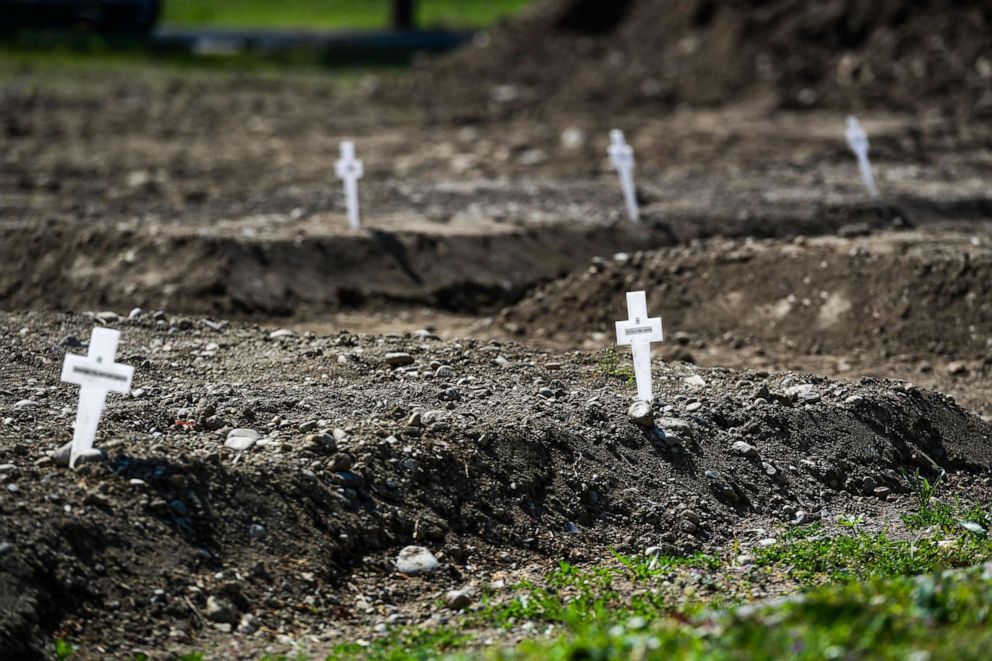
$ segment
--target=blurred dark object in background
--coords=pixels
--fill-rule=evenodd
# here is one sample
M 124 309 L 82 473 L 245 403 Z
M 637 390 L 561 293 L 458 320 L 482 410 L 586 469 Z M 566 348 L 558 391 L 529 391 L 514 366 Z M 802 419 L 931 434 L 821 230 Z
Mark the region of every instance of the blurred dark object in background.
M 161 0 L 0 0 L 0 33 L 10 33 L 22 30 L 74 29 L 93 31 L 104 34 L 118 34 L 141 35 L 148 34 L 156 25 L 161 9 Z

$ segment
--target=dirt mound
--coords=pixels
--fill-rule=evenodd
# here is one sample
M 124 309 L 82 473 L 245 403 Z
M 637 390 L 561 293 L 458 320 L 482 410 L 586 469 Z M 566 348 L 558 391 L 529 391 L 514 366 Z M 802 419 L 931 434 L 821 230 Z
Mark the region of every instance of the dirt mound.
M 632 258 L 604 263 L 546 286 L 502 314 L 510 330 L 535 338 L 576 339 L 612 336 L 613 322 L 625 318 L 624 291 L 646 289 L 651 310 L 663 316 L 672 341 L 705 343 L 714 341 L 763 345 L 769 353 L 779 348 L 805 352 L 845 355 L 865 351 L 887 355 L 904 354 L 984 360 L 992 340 L 992 311 L 986 303 L 992 295 L 992 256 L 986 243 L 973 244 L 970 236 L 911 234 L 887 234 L 850 240 L 826 238 L 790 242 L 711 242 L 688 247 L 635 254 Z
M 39 653 L 55 635 L 107 656 L 200 647 L 225 624 L 243 646 L 263 646 L 283 633 L 305 630 L 324 643 L 378 611 L 421 620 L 408 603 L 520 560 L 597 557 L 611 548 L 633 553 L 660 544 L 669 553 L 687 553 L 743 535 L 760 523 L 906 509 L 904 471 L 985 473 L 992 467 L 991 426 L 936 393 L 875 379 L 846 384 L 814 377 L 674 366 L 656 372 L 656 429 L 642 428 L 626 417 L 633 387 L 602 372 L 596 355 L 548 353 L 510 344 L 438 341 L 429 337 L 299 336 L 257 328 L 149 318 L 122 323 L 121 360 L 139 366 L 133 396 L 111 400 L 97 441 L 110 457 L 70 472 L 53 464 L 45 454 L 67 440 L 76 393 L 56 381 L 68 335 L 88 338 L 90 319 L 48 315 L 0 315 L 0 417 L 4 418 L 1 447 L 0 646 L 13 657 Z M 429 547 L 443 564 L 437 574 L 411 579 L 397 575 L 391 559 L 408 543 Z M 233 451 L 223 441 L 231 427 L 252 428 L 263 436 L 249 450 Z M 323 427 L 339 428 L 333 436 L 311 437 Z
M 710 105 L 768 94 L 777 104 L 789 107 L 859 108 L 913 110 L 935 103 L 965 114 L 987 110 L 992 103 L 988 90 L 989 64 L 986 54 L 992 45 L 992 5 L 986 2 L 884 0 L 832 0 L 824 3 L 799 0 L 625 0 L 617 3 L 592 0 L 546 1 L 531 13 L 481 39 L 477 45 L 432 66 L 418 83 L 438 111 L 470 116 L 483 111 L 505 113 L 539 109 L 548 113 L 589 107 L 601 112 L 669 107 L 679 104 Z

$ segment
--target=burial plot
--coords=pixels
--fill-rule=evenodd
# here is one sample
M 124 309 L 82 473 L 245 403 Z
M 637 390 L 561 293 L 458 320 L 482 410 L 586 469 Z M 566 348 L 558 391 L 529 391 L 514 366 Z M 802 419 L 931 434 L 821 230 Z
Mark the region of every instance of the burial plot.
M 349 141 L 343 141 L 340 146 L 341 157 L 336 163 L 336 174 L 339 179 L 343 180 L 346 200 L 348 218 L 351 229 L 356 230 L 360 228 L 360 216 L 358 190 L 358 180 L 362 178 L 364 174 L 363 162 L 356 158 L 354 142 Z
M 62 381 L 80 386 L 80 394 L 69 464 L 73 469 L 76 459 L 92 450 L 99 421 L 108 393 L 113 392 L 127 394 L 130 390 L 135 368 L 114 362 L 120 335 L 118 331 L 105 328 L 95 328 L 92 333 L 87 356 L 66 354 L 61 377 Z
M 630 345 L 632 350 L 638 395 L 639 400 L 649 402 L 653 400 L 651 369 L 651 343 L 664 341 L 661 318 L 648 318 L 645 291 L 626 293 L 629 320 L 616 322 L 617 345 Z
M 880 197 L 877 187 L 868 155 L 869 145 L 867 134 L 856 117 L 848 116 L 847 121 L 846 138 L 848 146 L 856 154 L 862 179 L 870 197 L 876 199 Z
M 628 216 L 633 222 L 639 222 L 640 216 L 634 180 L 635 159 L 632 147 L 626 144 L 623 131 L 614 130 L 610 132 L 611 144 L 608 151 L 611 163 L 614 169 L 617 170 L 626 204 Z

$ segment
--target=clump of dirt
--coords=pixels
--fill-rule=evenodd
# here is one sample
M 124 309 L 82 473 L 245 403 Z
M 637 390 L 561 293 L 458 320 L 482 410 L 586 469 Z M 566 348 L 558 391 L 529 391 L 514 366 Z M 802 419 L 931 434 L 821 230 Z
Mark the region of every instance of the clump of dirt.
M 905 355 L 985 360 L 992 342 L 992 311 L 986 303 L 992 295 L 992 254 L 987 243 L 973 236 L 892 233 L 852 239 L 831 238 L 799 239 L 791 243 L 714 241 L 635 255 L 599 264 L 546 286 L 502 313 L 502 320 L 511 332 L 532 338 L 579 341 L 611 335 L 614 321 L 626 318 L 624 291 L 647 290 L 650 310 L 663 316 L 672 340 L 758 345 L 771 352 L 777 349 L 848 356 L 862 351 L 884 356 Z
M 548 113 L 593 106 L 599 112 L 670 107 L 680 104 L 710 105 L 764 96 L 785 107 L 850 109 L 884 108 L 914 111 L 935 104 L 965 114 L 987 111 L 992 105 L 989 87 L 990 66 L 987 54 L 992 46 L 992 9 L 987 4 L 946 0 L 832 0 L 823 3 L 800 0 L 701 0 L 598 2 L 594 0 L 549 0 L 528 14 L 485 37 L 473 47 L 431 66 L 419 84 L 437 111 L 469 116 L 481 112 L 508 113 L 534 109 Z
M 13 656 L 39 655 L 56 635 L 98 655 L 202 649 L 219 636 L 228 650 L 258 651 L 287 634 L 329 645 L 348 627 L 372 626 L 389 612 L 411 623 L 425 620 L 439 591 L 491 576 L 516 562 L 602 557 L 611 548 L 634 554 L 654 545 L 673 555 L 709 549 L 736 537 L 750 541 L 758 524 L 907 510 L 912 504 L 902 472 L 961 471 L 976 479 L 992 468 L 991 426 L 939 394 L 880 379 L 846 383 L 806 375 L 708 369 L 680 363 L 655 370 L 655 427 L 636 425 L 626 413 L 635 391 L 591 354 L 557 353 L 492 342 L 443 342 L 423 332 L 414 336 L 300 335 L 255 327 L 156 316 L 109 323 L 123 331 L 119 360 L 138 366 L 134 395 L 110 400 L 98 439 L 108 458 L 68 472 L 47 455 L 67 440 L 76 394 L 57 379 L 65 348 L 87 338 L 93 322 L 83 316 L 0 315 L 0 483 L 0 571 L 0 647 Z M 433 575 L 400 577 L 392 559 L 409 543 L 430 548 L 442 564 Z M 224 440 L 233 428 L 251 429 L 261 437 L 249 449 L 228 447 Z

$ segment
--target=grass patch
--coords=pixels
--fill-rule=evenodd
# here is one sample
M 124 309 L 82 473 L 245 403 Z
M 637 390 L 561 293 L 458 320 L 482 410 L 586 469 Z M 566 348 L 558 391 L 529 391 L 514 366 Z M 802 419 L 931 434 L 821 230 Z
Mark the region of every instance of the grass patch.
M 589 622 L 573 631 L 571 636 L 548 640 L 528 640 L 511 651 L 492 653 L 489 658 L 510 659 L 700 659 L 822 659 L 859 658 L 901 659 L 957 656 L 968 659 L 981 659 L 992 642 L 992 628 L 988 627 L 992 594 L 992 576 L 979 568 L 957 574 L 914 578 L 876 579 L 864 584 L 855 583 L 819 588 L 799 599 L 701 614 L 687 619 L 667 618 L 652 622 L 642 618 L 634 618 L 611 625 Z
M 380 29 L 388 26 L 390 19 L 390 0 L 283 0 L 279 2 L 263 0 L 169 0 L 164 5 L 163 24 L 170 26 L 232 28 L 315 29 Z M 418 25 L 429 27 L 485 28 L 531 4 L 533 0 L 418 0 Z
M 890 539 L 884 534 L 859 534 L 852 536 L 840 536 L 828 538 L 811 538 L 760 549 L 755 553 L 755 562 L 760 566 L 785 568 L 791 577 L 803 584 L 816 583 L 828 580 L 845 582 L 873 577 L 889 577 L 913 575 L 931 572 L 941 569 L 967 566 L 992 558 L 992 542 L 969 535 L 946 540 L 946 545 L 935 539 L 907 541 Z
M 621 358 L 615 347 L 608 347 L 598 361 L 599 372 L 604 380 L 618 379 L 629 385 L 634 381 L 635 376 L 632 369 L 624 366 Z

